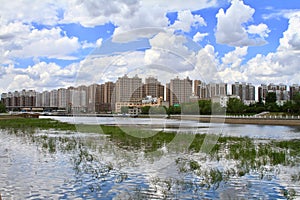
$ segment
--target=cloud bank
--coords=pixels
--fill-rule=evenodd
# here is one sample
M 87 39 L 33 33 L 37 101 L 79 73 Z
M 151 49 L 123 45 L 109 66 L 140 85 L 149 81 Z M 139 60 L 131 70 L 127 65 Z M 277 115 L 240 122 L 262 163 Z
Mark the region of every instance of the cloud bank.
M 232 0 L 226 9 L 221 7 L 220 1 L 197 1 L 189 0 L 185 1 L 175 0 L 171 4 L 164 1 L 118 0 L 107 1 L 101 0 L 95 0 L 79 1 L 75 0 L 51 1 L 6 1 L 1 9 L 0 32 L 0 92 L 5 92 L 9 90 L 34 89 L 39 91 L 79 84 L 89 84 L 113 80 L 126 73 L 131 74 L 138 73 L 142 78 L 147 75 L 161 76 L 162 82 L 166 82 L 176 75 L 189 76 L 193 79 L 203 79 L 209 81 L 217 80 L 231 83 L 235 81 L 247 81 L 256 84 L 273 82 L 277 83 L 282 82 L 288 84 L 299 83 L 300 77 L 299 69 L 300 57 L 300 17 L 299 10 L 286 10 L 278 11 L 268 15 L 262 15 L 262 19 L 268 20 L 278 17 L 285 17 L 289 24 L 278 41 L 278 45 L 274 51 L 267 53 L 258 52 L 249 59 L 248 54 L 256 47 L 267 44 L 273 30 L 267 22 L 254 20 L 256 9 L 250 5 L 246 5 L 242 0 Z M 109 48 L 103 38 L 99 37 L 93 42 L 82 39 L 64 30 L 63 26 L 76 24 L 86 28 L 93 28 L 110 23 L 115 27 L 108 41 L 123 48 L 113 50 L 110 55 L 104 54 L 97 57 L 89 56 L 83 59 L 82 55 L 89 55 L 88 50 L 105 48 Z M 196 14 L 194 11 L 210 8 L 216 9 L 215 22 L 212 32 L 203 31 L 212 26 L 212 21 L 205 15 Z M 131 41 L 144 41 L 148 46 L 138 49 L 132 45 Z M 176 12 L 176 17 L 172 24 L 166 15 L 171 12 Z M 202 47 L 198 44 L 206 40 L 210 41 L 215 40 L 216 44 L 207 43 Z M 220 46 L 227 48 L 225 53 L 220 54 Z M 65 65 L 60 65 L 60 61 L 72 63 Z M 130 49 L 125 52 L 122 45 Z M 29 63 L 23 61 L 33 61 Z

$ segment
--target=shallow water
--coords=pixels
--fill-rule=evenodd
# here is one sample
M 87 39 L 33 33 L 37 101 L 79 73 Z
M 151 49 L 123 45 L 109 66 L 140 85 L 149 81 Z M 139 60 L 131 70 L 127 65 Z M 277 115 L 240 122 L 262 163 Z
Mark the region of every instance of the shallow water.
M 114 138 L 107 135 L 88 133 L 77 133 L 69 131 L 5 129 L 0 130 L 0 191 L 3 199 L 204 199 L 277 199 L 300 198 L 300 147 L 290 146 L 283 147 L 272 143 L 284 139 L 288 140 L 297 136 L 297 128 L 293 127 L 252 126 L 226 125 L 224 130 L 231 128 L 232 134 L 242 136 L 248 131 L 244 128 L 258 130 L 266 136 L 259 138 L 254 135 L 250 135 L 253 139 L 246 138 L 239 141 L 231 140 L 224 142 L 219 138 L 220 146 L 209 153 L 204 153 L 190 149 L 180 150 L 173 149 L 167 144 L 162 144 L 161 147 L 152 152 L 148 152 L 139 146 L 125 145 L 118 138 Z M 278 137 L 274 131 L 292 134 L 285 137 Z M 208 124 L 201 124 L 201 127 L 207 127 Z M 269 129 L 271 137 L 267 134 Z
M 45 118 L 52 118 L 64 122 L 72 123 L 77 124 L 95 124 L 106 125 L 110 124 L 125 125 L 129 125 L 134 126 L 138 128 L 143 128 L 150 129 L 158 131 L 167 131 L 171 132 L 174 131 L 179 132 L 194 133 L 198 133 L 203 134 L 210 133 L 222 135 L 226 136 L 247 137 L 253 138 L 274 139 L 300 139 L 300 127 L 296 126 L 285 126 L 263 125 L 232 124 L 210 123 L 206 123 L 188 120 L 183 120 L 152 118 L 133 118 L 111 117 L 58 117 L 55 116 L 51 117 L 42 117 Z

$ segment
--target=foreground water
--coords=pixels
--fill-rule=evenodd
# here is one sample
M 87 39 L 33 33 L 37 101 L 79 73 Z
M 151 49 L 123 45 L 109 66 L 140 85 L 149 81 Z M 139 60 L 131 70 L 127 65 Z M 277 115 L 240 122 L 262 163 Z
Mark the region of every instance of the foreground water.
M 186 121 L 179 127 L 174 127 L 179 121 L 169 120 L 164 127 L 165 131 L 178 130 L 187 137 L 186 132 L 201 133 L 221 130 L 221 134 L 239 136 L 240 138 L 217 137 L 218 142 L 210 152 L 203 153 L 196 148 L 178 149 L 163 143 L 155 150 L 147 150 L 148 143 L 136 144 L 124 143 L 121 138 L 113 137 L 103 134 L 83 133 L 64 131 L 29 129 L 0 129 L 0 191 L 3 199 L 166 199 L 285 199 L 300 198 L 300 141 L 300 130 L 296 127 L 272 126 L 204 124 Z M 153 128 L 162 129 L 156 124 L 162 124 L 161 120 L 154 119 L 155 123 L 146 119 L 135 119 L 135 126 L 150 128 L 144 125 L 152 124 Z M 94 123 L 95 119 L 83 119 L 59 118 L 63 121 L 70 120 L 74 123 Z M 97 123 L 112 124 L 111 119 L 96 119 Z M 122 124 L 131 123 L 128 119 L 123 119 Z M 119 125 L 122 119 L 116 119 Z

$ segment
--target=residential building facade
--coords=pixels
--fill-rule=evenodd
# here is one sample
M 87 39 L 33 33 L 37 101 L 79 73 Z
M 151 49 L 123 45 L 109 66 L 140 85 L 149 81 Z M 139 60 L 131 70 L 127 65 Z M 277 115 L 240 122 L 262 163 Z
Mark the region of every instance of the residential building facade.
M 180 79 L 177 77 L 174 79 L 170 80 L 170 82 L 167 87 L 168 87 L 168 93 L 170 105 L 172 105 L 184 103 L 189 102 L 190 98 L 191 95 L 192 97 L 193 91 L 192 84 L 192 80 L 188 79 L 190 78 L 188 77 L 184 79 Z

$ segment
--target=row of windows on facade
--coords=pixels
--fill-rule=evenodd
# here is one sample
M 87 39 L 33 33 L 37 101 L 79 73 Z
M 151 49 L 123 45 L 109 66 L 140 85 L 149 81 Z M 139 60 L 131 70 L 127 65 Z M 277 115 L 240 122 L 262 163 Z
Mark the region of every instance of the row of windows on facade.
M 161 97 L 171 105 L 187 102 L 191 101 L 191 96 L 196 97 L 199 99 L 209 99 L 216 96 L 226 96 L 228 93 L 227 83 L 213 83 L 207 84 L 199 80 L 194 80 L 194 84 L 188 77 L 184 79 L 180 79 L 177 77 L 166 84 L 166 89 L 155 77 L 149 77 L 145 79 L 145 83 L 142 82 L 142 79 L 137 76 L 130 78 L 126 75 L 119 77 L 116 82 L 107 82 L 103 84 L 95 84 L 88 86 L 70 87 L 66 89 L 64 87 L 57 90 L 38 92 L 31 90 L 26 90 L 4 93 L 1 96 L 1 101 L 8 107 L 43 107 L 64 108 L 71 107 L 80 109 L 85 106 L 87 112 L 114 110 L 114 104 L 117 102 L 140 102 L 145 96 Z M 262 85 L 258 87 L 258 99 L 264 101 L 268 92 L 275 92 L 277 96 L 277 100 L 289 100 L 297 92 L 299 92 L 299 86 L 297 85 L 290 86 L 290 91 L 287 91 L 287 86 L 282 84 L 276 85 L 272 84 L 266 85 Z M 247 102 L 255 101 L 255 88 L 252 84 L 235 82 L 237 83 L 231 85 L 232 95 L 238 96 L 243 102 L 249 101 Z

